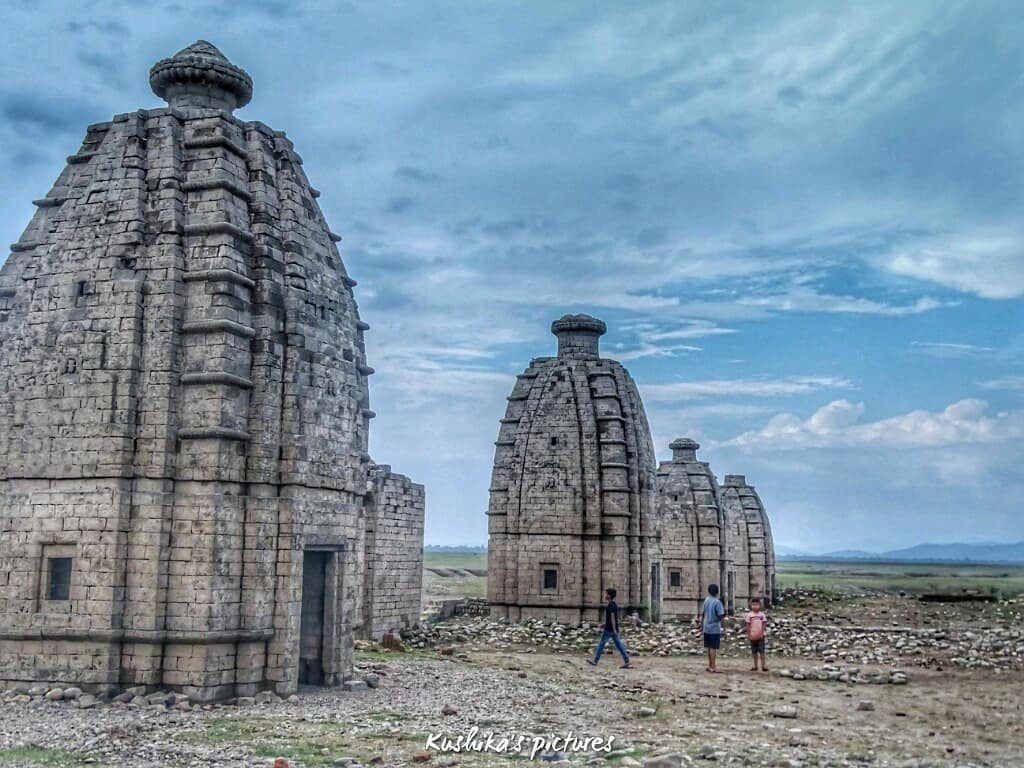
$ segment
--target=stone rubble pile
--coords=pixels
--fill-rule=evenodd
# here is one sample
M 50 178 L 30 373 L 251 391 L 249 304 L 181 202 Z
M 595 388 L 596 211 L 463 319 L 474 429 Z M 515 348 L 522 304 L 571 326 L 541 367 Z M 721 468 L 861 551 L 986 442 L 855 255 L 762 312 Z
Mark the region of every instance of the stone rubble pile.
M 898 628 L 855 626 L 807 625 L 805 618 L 773 617 L 768 639 L 770 656 L 797 656 L 817 658 L 828 664 L 911 666 L 941 668 L 944 664 L 963 668 L 1024 669 L 1024 624 L 1016 613 L 1005 625 L 969 628 Z M 600 626 L 586 623 L 576 627 L 538 619 L 513 624 L 487 617 L 467 616 L 406 631 L 402 638 L 409 648 L 417 649 L 475 643 L 499 650 L 522 646 L 539 646 L 561 652 L 581 653 L 593 649 Z M 702 653 L 702 639 L 694 623 L 625 625 L 622 635 L 631 653 L 638 655 L 673 656 Z M 737 622 L 727 627 L 723 651 L 726 655 L 747 653 L 747 647 L 742 626 Z

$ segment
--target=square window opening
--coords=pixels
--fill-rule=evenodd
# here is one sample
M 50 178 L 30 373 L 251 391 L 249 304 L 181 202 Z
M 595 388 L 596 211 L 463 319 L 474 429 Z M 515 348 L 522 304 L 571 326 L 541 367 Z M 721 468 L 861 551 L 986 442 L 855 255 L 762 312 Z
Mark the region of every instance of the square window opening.
M 681 587 L 681 572 L 677 570 L 674 570 L 669 572 L 669 584 L 671 588 L 677 588 Z
M 556 591 L 558 588 L 558 572 L 557 568 L 551 567 L 543 568 L 543 576 L 542 587 L 544 591 Z

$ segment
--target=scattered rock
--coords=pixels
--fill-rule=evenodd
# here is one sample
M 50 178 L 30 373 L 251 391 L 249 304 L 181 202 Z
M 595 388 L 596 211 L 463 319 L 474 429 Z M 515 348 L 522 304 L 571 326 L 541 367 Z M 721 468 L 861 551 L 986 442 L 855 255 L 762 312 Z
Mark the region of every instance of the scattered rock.
M 441 711 L 443 715 L 448 716 L 458 715 L 458 709 L 454 706 L 450 704 L 445 704 Z
M 861 711 L 875 711 L 875 705 L 873 701 L 863 700 L 858 703 L 856 710 Z
M 49 701 L 59 701 L 63 699 L 64 695 L 63 689 L 59 688 L 52 688 L 46 693 L 44 698 Z
M 430 761 L 432 757 L 432 753 L 427 750 L 418 750 L 412 754 L 412 758 L 413 762 L 421 763 Z
M 651 717 L 657 714 L 657 710 L 651 707 L 643 706 L 638 709 L 636 713 L 637 717 Z
M 794 706 L 785 705 L 783 706 L 779 706 L 772 710 L 772 716 L 776 718 L 789 719 L 796 719 L 798 716 L 798 709 Z
M 343 682 L 343 689 L 350 692 L 363 691 L 368 689 L 367 683 L 361 679 L 350 679 Z
M 677 753 L 666 753 L 646 759 L 643 763 L 643 768 L 681 768 L 682 764 L 682 756 Z

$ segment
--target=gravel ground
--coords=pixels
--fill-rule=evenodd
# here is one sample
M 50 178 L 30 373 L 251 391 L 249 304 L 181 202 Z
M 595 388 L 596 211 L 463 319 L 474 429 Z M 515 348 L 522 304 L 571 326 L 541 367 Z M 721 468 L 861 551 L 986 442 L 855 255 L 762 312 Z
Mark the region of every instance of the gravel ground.
M 535 626 L 515 627 L 473 618 L 450 622 L 408 639 L 411 644 L 434 642 L 437 646 L 391 654 L 372 647 L 359 651 L 359 672 L 380 686 L 358 692 L 315 689 L 288 701 L 174 709 L 166 703 L 95 704 L 83 696 L 74 701 L 53 701 L 14 692 L 0 696 L 0 765 L 6 766 L 272 766 L 279 756 L 294 766 L 488 766 L 528 762 L 534 741 L 571 731 L 580 738 L 613 738 L 608 752 L 599 745 L 538 745 L 534 760 L 566 760 L 575 765 L 860 766 L 923 768 L 1024 766 L 1019 744 L 1024 743 L 1024 676 L 1020 663 L 1020 603 L 929 609 L 916 622 L 939 620 L 945 626 L 904 626 L 917 604 L 850 600 L 835 606 L 793 605 L 775 613 L 769 674 L 751 673 L 740 641 L 727 641 L 720 675 L 706 674 L 689 629 L 630 627 L 625 640 L 636 654 L 635 669 L 622 670 L 611 655 L 596 670 L 583 663 L 596 631 Z M 495 749 L 507 737 L 509 753 L 443 751 L 442 739 L 465 739 L 476 727 L 478 738 L 491 734 Z M 878 632 L 878 616 L 887 616 L 908 632 Z M 833 623 L 811 628 L 817 612 Z M 855 651 L 856 659 L 838 658 L 841 650 Z M 991 666 L 972 665 L 975 660 L 995 659 Z M 675 757 L 651 761 L 665 752 Z

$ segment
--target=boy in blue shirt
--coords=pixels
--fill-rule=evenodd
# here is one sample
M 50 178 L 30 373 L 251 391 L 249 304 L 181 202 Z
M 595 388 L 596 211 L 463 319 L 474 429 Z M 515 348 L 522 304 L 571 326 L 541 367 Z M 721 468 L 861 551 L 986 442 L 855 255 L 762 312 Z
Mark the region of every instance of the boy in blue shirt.
M 698 619 L 698 624 L 702 627 L 704 644 L 708 655 L 708 665 L 707 672 L 718 673 L 716 662 L 717 653 L 720 648 L 722 631 L 722 621 L 725 615 L 725 609 L 719 597 L 719 586 L 711 583 L 708 587 L 708 596 L 703 602 Z
M 605 594 L 607 602 L 605 613 L 605 622 L 600 640 L 596 649 L 594 658 L 586 661 L 592 666 L 596 666 L 601 657 L 607 642 L 611 639 L 624 660 L 621 668 L 627 669 L 631 667 L 628 654 L 619 636 L 619 609 L 615 601 L 617 591 L 613 588 L 608 588 Z

